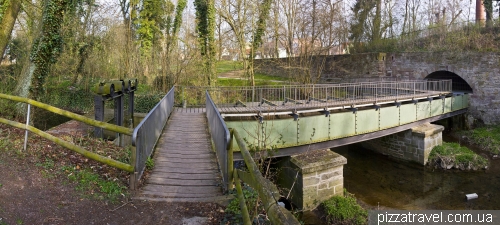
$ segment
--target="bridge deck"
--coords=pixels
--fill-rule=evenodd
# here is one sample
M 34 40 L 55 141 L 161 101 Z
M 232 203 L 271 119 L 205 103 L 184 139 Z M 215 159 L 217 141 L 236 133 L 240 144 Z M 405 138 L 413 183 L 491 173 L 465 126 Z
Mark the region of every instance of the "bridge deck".
M 384 96 L 380 95 L 376 98 L 373 96 L 368 96 L 364 98 L 360 97 L 359 96 L 353 99 L 346 98 L 340 99 L 330 99 L 306 101 L 290 101 L 285 103 L 284 101 L 272 101 L 263 103 L 259 102 L 253 102 L 245 103 L 245 106 L 233 104 L 234 105 L 229 105 L 217 104 L 220 113 L 231 114 L 266 112 L 278 112 L 298 110 L 316 109 L 340 107 L 354 105 L 375 104 L 385 102 L 408 100 L 415 98 L 422 98 L 433 97 L 449 93 L 445 93 L 436 91 L 428 91 L 426 92 L 408 95 L 398 95 L 394 96 L 388 95 Z
M 157 144 L 154 160 L 155 160 L 155 166 L 143 189 L 137 198 L 160 201 L 177 202 L 210 202 L 220 200 L 222 193 L 220 186 L 220 178 L 214 153 L 211 146 L 210 137 L 206 129 L 207 125 L 203 110 L 194 112 L 178 109 L 173 111 L 170 119 Z

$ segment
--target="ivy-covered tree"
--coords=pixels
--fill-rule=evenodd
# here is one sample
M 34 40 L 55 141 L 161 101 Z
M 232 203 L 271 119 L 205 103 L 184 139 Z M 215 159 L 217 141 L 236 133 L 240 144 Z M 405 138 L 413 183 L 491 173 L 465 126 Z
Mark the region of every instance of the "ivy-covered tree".
M 196 29 L 198 33 L 198 39 L 200 47 L 201 54 L 203 58 L 203 63 L 204 73 L 207 80 L 209 86 L 215 86 L 217 81 L 216 77 L 215 62 L 216 64 L 215 39 L 215 5 L 214 0 L 195 0 L 194 3 L 196 10 L 196 14 L 197 24 Z
M 174 5 L 171 1 L 159 0 L 142 0 L 142 7 L 139 13 L 139 17 L 137 21 L 137 33 L 140 45 L 141 53 L 143 57 L 148 58 L 152 56 L 153 45 L 154 46 L 158 45 L 158 41 L 162 36 L 162 32 L 166 29 L 167 25 L 166 15 L 168 15 L 172 13 L 174 9 Z
M 17 95 L 25 97 L 29 94 L 31 98 L 36 99 L 44 92 L 44 88 L 45 78 L 48 76 L 51 65 L 55 63 L 62 49 L 61 25 L 62 25 L 64 17 L 64 12 L 68 4 L 69 0 L 45 0 L 43 8 L 42 20 L 40 32 L 31 47 L 30 59 L 29 63 L 23 71 L 22 77 L 19 81 L 16 89 Z
M 248 70 L 249 75 L 252 87 L 253 86 L 255 86 L 254 72 L 253 63 L 255 56 L 255 54 L 258 48 L 261 47 L 263 41 L 262 38 L 264 35 L 266 28 L 267 20 L 268 20 L 271 7 L 272 0 L 263 0 L 263 1 L 260 7 L 260 11 L 259 16 L 253 36 L 252 47 L 250 54 L 250 58 L 249 60 L 250 62 Z
M 383 34 L 390 24 L 382 24 L 381 0 L 357 0 L 352 10 L 354 13 L 353 21 L 350 28 L 351 40 L 356 44 L 366 41 L 376 42 L 381 39 Z M 373 9 L 375 9 L 375 13 L 373 13 Z
M 187 5 L 187 0 L 179 0 L 176 7 L 173 22 L 170 14 L 167 18 L 167 27 L 166 31 L 167 41 L 167 53 L 170 54 L 172 50 L 172 48 L 176 46 L 177 40 L 176 41 L 179 30 L 182 23 L 182 14 Z

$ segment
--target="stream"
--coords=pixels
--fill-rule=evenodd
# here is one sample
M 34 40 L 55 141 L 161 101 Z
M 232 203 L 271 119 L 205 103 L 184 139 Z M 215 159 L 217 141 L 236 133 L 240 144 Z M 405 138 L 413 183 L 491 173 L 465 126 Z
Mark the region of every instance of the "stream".
M 344 187 L 358 199 L 363 207 L 369 209 L 440 210 L 500 210 L 500 159 L 495 160 L 489 157 L 490 166 L 488 170 L 468 171 L 462 171 L 454 169 L 445 171 L 426 167 L 418 164 L 399 160 L 373 152 L 358 145 L 351 145 L 331 149 L 347 158 L 347 163 L 344 167 Z M 305 224 L 321 224 L 320 215 L 310 212 L 304 212 L 302 218 Z M 459 142 L 454 137 L 443 133 L 443 140 L 447 142 Z M 478 194 L 478 199 L 467 201 L 465 195 L 472 193 Z M 486 155 L 484 152 L 473 146 L 464 145 L 479 154 Z

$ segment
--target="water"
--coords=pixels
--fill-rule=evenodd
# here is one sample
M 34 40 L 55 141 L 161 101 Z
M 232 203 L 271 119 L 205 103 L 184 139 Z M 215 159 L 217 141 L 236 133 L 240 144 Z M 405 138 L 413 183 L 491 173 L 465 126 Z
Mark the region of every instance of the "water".
M 490 160 L 490 170 L 472 171 L 444 170 L 434 170 L 415 163 L 400 161 L 373 152 L 356 145 L 332 149 L 347 158 L 347 163 L 344 167 L 344 187 L 358 199 L 365 203 L 367 208 L 378 209 L 433 209 L 446 210 L 485 209 L 496 210 L 500 209 L 500 160 Z M 465 194 L 478 193 L 478 199 L 466 201 Z

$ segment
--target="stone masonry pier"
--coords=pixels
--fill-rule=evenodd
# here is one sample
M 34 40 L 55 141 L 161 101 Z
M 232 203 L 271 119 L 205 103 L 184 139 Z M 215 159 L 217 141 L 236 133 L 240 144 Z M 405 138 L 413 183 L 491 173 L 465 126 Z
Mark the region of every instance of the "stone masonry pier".
M 425 165 L 427 162 L 429 154 L 434 147 L 442 144 L 442 133 L 444 126 L 427 123 L 408 130 L 379 138 L 360 143 L 364 147 L 370 149 L 385 155 L 404 160 L 416 162 Z
M 310 210 L 314 209 L 322 202 L 336 195 L 343 195 L 343 165 L 347 163 L 347 159 L 344 157 L 327 149 L 311 151 L 298 155 L 287 157 L 279 163 L 278 174 L 278 185 L 291 193 L 290 198 L 292 202 L 299 208 L 305 210 Z

